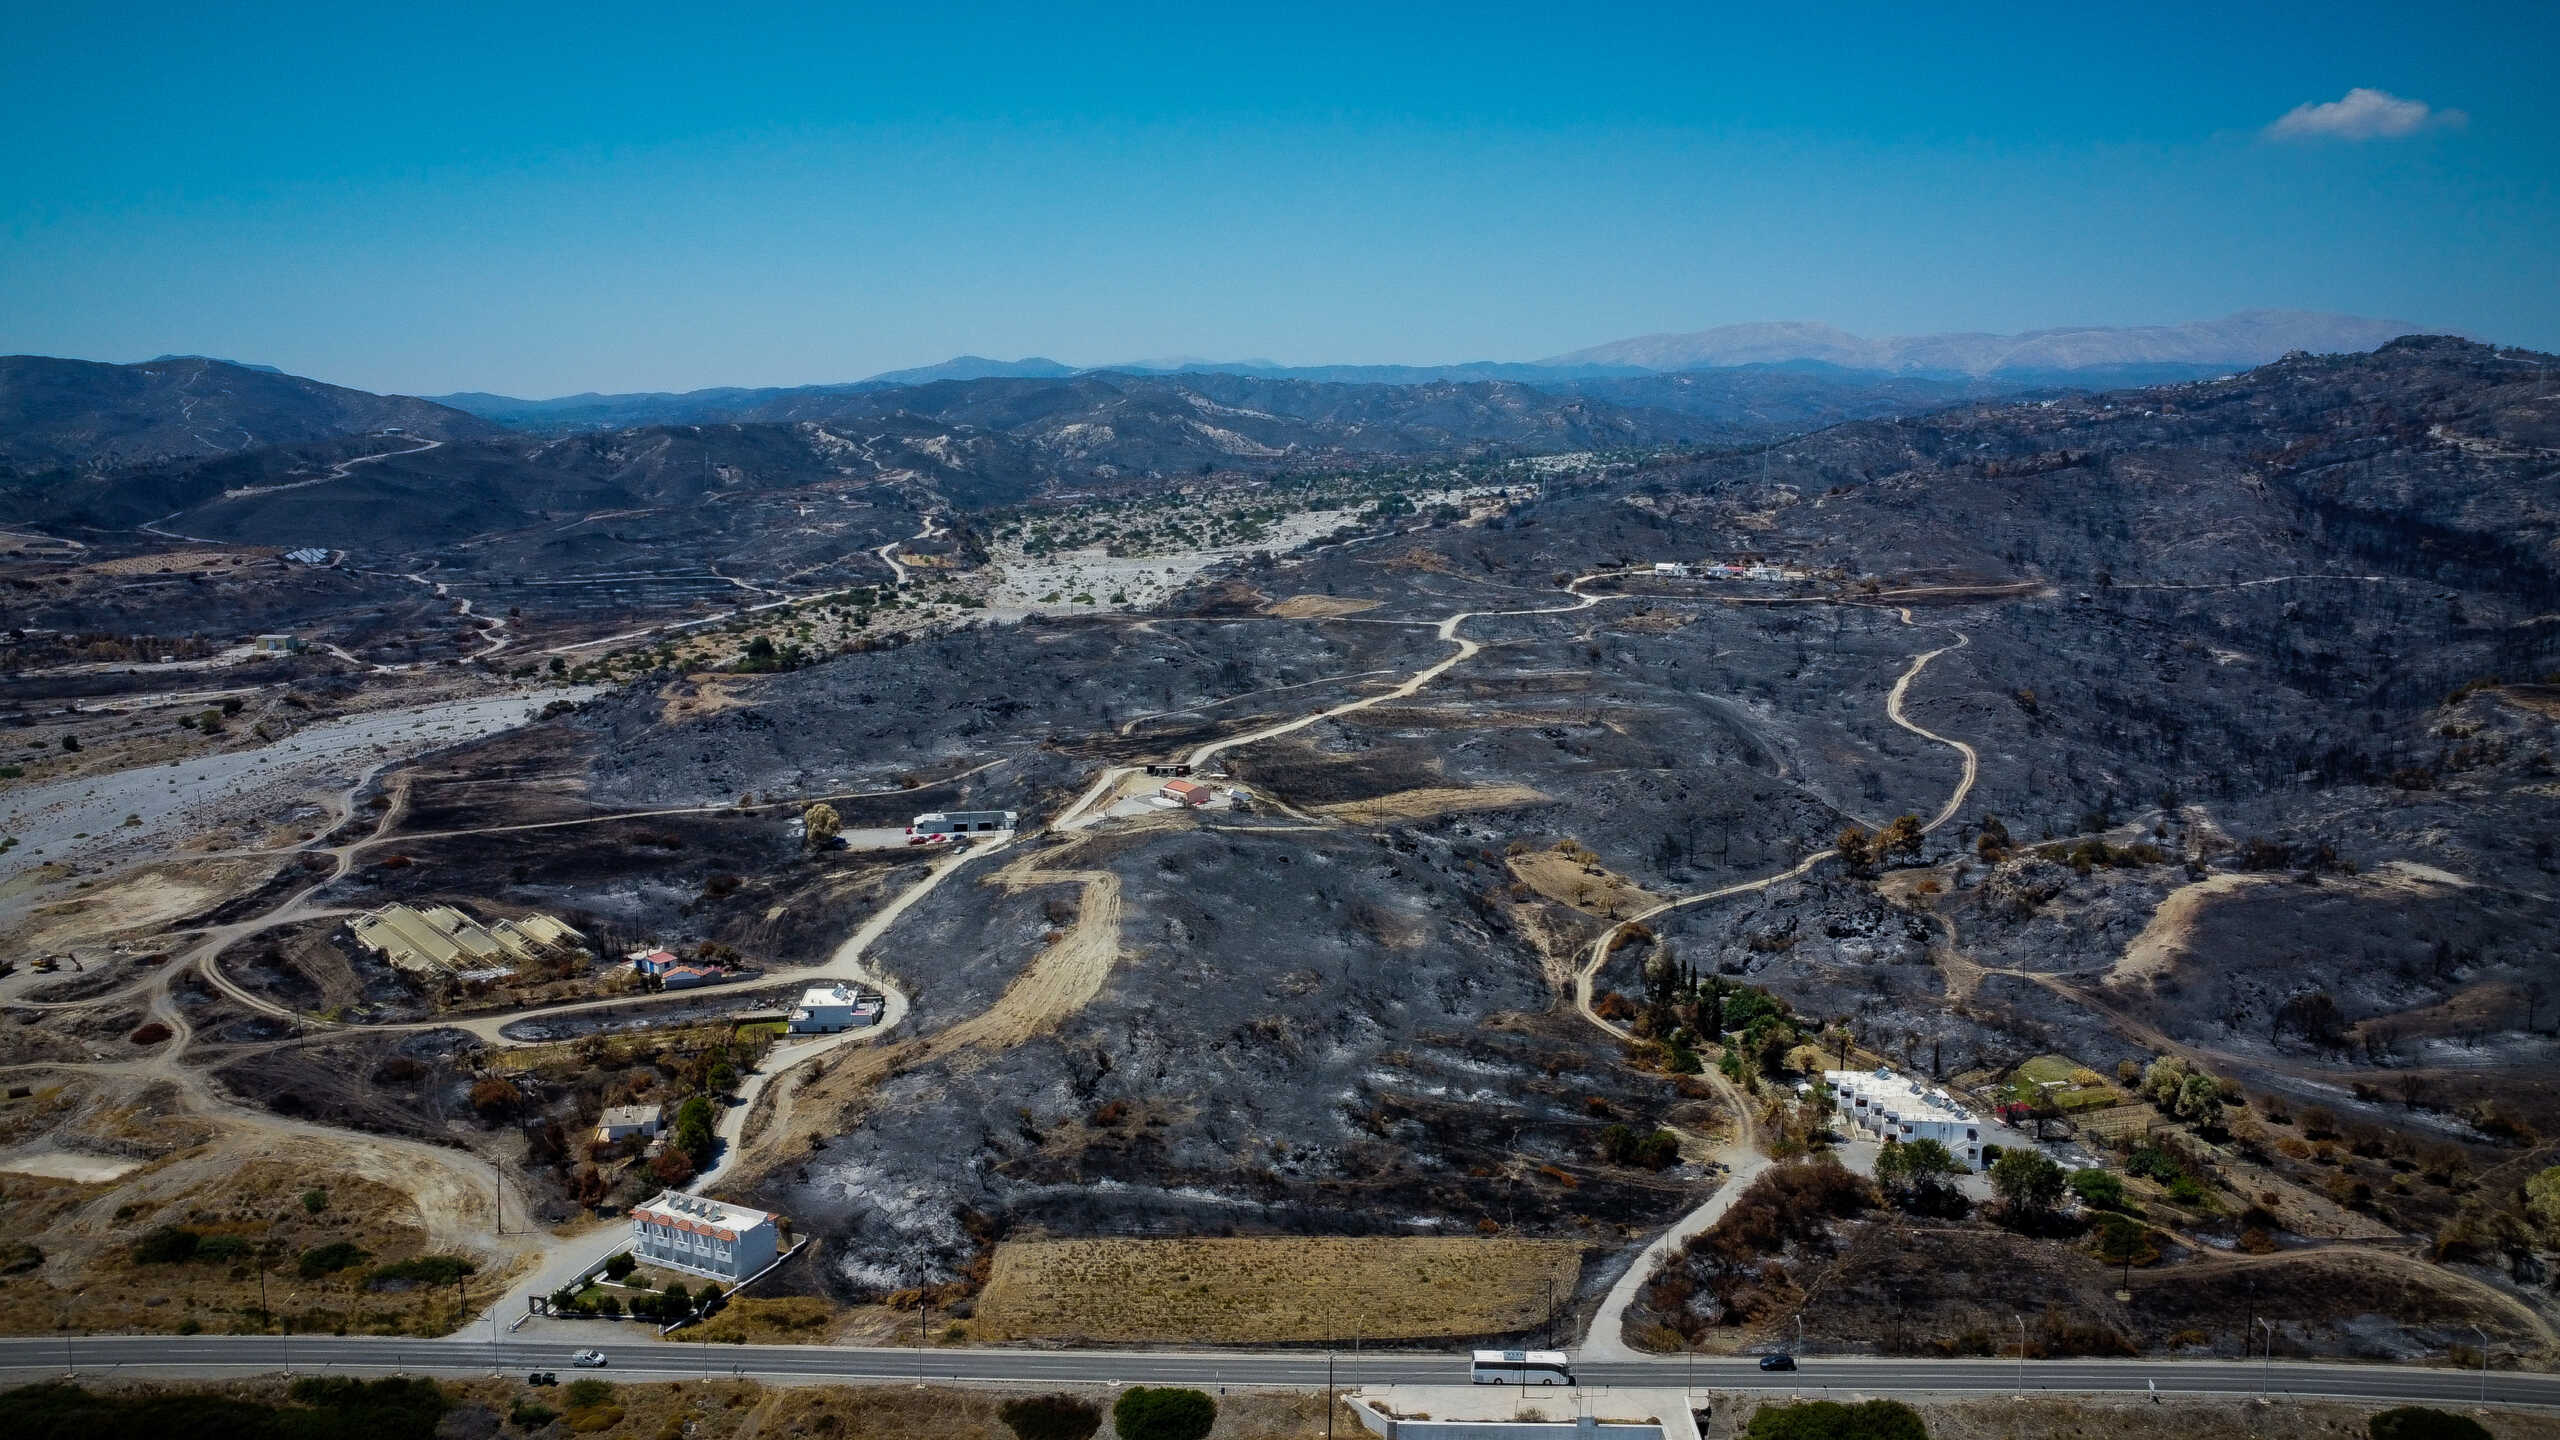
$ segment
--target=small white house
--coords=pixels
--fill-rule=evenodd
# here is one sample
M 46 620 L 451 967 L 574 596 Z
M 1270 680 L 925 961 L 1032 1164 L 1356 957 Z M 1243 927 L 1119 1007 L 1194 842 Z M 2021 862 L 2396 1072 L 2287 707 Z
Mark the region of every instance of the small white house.
M 881 1012 L 880 999 L 839 982 L 833 986 L 812 988 L 806 991 L 799 1005 L 789 1015 L 789 1031 L 795 1034 L 818 1034 L 835 1033 L 875 1023 Z
M 777 1259 L 781 1249 L 777 1219 L 769 1213 L 676 1191 L 667 1191 L 632 1210 L 632 1255 L 643 1264 L 695 1273 L 734 1283 L 758 1273 Z
M 610 1144 L 634 1137 L 653 1137 L 660 1133 L 663 1122 L 663 1107 L 656 1105 L 609 1106 L 602 1114 L 594 1134 L 596 1143 Z
M 1972 1172 L 1984 1170 L 1984 1136 L 1990 1126 L 1941 1089 L 1932 1088 L 1881 1067 L 1873 1071 L 1830 1070 L 1823 1077 L 1834 1093 L 1837 1114 L 1850 1133 L 1881 1141 L 1889 1138 L 1905 1143 L 1923 1138 L 1937 1141 Z
M 1687 578 L 1693 574 L 1692 567 L 1686 562 L 1657 561 L 1653 563 L 1652 572 L 1658 576 Z

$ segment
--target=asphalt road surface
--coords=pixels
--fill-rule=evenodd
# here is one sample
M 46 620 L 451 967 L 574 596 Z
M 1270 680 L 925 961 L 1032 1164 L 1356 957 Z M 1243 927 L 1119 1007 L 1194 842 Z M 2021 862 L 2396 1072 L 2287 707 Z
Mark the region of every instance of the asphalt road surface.
M 1997 1360 L 1810 1359 L 1794 1374 L 1760 1372 L 1753 1360 L 1709 1359 L 1594 1363 L 1577 1369 L 1581 1382 L 1595 1386 L 1894 1394 L 1905 1393 L 2110 1392 L 2303 1397 L 2560 1406 L 2560 1376 L 2331 1363 L 2104 1360 L 2027 1361 Z M 793 1381 L 974 1383 L 1046 1386 L 1132 1383 L 1314 1388 L 1327 1383 L 1328 1358 L 1324 1352 L 1064 1351 L 615 1343 L 599 1340 L 610 1379 L 663 1380 L 726 1376 Z M 70 1371 L 131 1377 L 198 1378 L 256 1373 L 479 1373 L 553 1369 L 570 1379 L 575 1343 L 556 1340 L 204 1335 L 0 1338 L 0 1383 L 23 1383 Z M 1468 1371 L 1464 1354 L 1374 1351 L 1332 1356 L 1331 1379 L 1340 1386 L 1462 1383 Z

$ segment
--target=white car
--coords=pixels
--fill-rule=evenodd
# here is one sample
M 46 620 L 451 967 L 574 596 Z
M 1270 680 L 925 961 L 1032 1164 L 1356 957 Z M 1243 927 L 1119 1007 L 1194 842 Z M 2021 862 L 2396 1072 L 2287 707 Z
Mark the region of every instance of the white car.
M 593 1349 L 587 1349 L 576 1353 L 572 1358 L 574 1366 L 581 1368 L 605 1368 L 609 1361 L 603 1352 Z

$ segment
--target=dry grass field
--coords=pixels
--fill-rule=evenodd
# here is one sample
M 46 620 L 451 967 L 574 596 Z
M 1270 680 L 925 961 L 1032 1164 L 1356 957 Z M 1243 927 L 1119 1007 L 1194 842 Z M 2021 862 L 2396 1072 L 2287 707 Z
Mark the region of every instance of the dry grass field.
M 1626 878 L 1595 864 L 1589 851 L 1567 840 L 1554 848 L 1510 856 L 1506 863 L 1516 879 L 1543 896 L 1586 913 L 1612 919 L 1632 915 L 1659 903 L 1664 897 L 1652 894 Z
M 1392 823 L 1466 811 L 1509 809 L 1548 803 L 1549 796 L 1527 786 L 1504 785 L 1500 786 L 1459 786 L 1418 788 L 1362 800 L 1315 807 L 1315 813 L 1354 823 Z
M 1069 1339 L 1099 1341 L 1299 1342 L 1352 1338 L 1424 1338 L 1518 1333 L 1544 1323 L 1550 1280 L 1558 1297 L 1569 1296 L 1580 1265 L 1579 1245 L 1570 1241 L 1424 1237 L 1031 1241 L 1000 1244 L 972 1326 L 980 1339 Z
M 2066 1398 L 1927 1400 L 1912 1402 L 1934 1440 L 2063 1440 L 2100 1436 L 2113 1440 L 2351 1440 L 2366 1435 L 2368 1418 L 2387 1406 L 2368 1403 L 2280 1400 L 2262 1406 L 2249 1401 L 2172 1399 L 2160 1401 L 2095 1396 Z M 2497 1440 L 2560 1440 L 2560 1416 L 2519 1409 L 2483 1410 L 2446 1406 L 2480 1419 Z M 1771 1399 L 1717 1407 L 1709 1434 L 1717 1440 L 1740 1431 L 1752 1412 Z M 1862 1397 L 1836 1393 L 1832 1398 L 1846 1401 Z

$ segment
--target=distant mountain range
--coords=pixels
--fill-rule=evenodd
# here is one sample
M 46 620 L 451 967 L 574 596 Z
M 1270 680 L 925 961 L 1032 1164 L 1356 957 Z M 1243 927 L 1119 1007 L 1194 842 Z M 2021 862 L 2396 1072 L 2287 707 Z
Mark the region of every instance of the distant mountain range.
M 204 459 L 391 428 L 442 440 L 492 438 L 507 430 L 556 435 L 691 425 L 819 424 L 982 436 L 991 445 L 1027 445 L 1027 455 L 988 463 L 1000 489 L 1045 466 L 1055 473 L 1164 473 L 1200 465 L 1293 463 L 1318 456 L 1419 454 L 1450 446 L 1568 447 L 1728 442 L 2000 395 L 2186 381 L 2251 367 L 2293 351 L 2367 351 L 2413 328 L 2397 322 L 2292 311 L 2254 311 L 2190 325 L 1867 338 L 1811 323 L 1756 324 L 1617 341 L 1526 364 L 1280 366 L 1261 360 L 1221 364 L 1185 358 L 1084 370 L 1042 356 L 1006 361 L 972 355 L 841 384 L 528 398 L 474 392 L 427 398 L 381 396 L 206 356 L 170 356 L 127 366 L 30 356 L 0 357 L 0 473 L 102 472 L 174 460 Z M 912 467 L 929 474 L 952 467 L 936 460 Z
M 968 354 L 934 365 L 883 372 L 861 381 L 803 386 L 526 399 L 473 392 L 432 398 L 511 427 L 558 432 L 655 424 L 731 422 L 778 408 L 796 410 L 880 388 L 987 379 L 1059 379 L 1104 373 L 1145 376 L 1218 374 L 1351 385 L 1414 385 L 1447 382 L 1502 382 L 1578 394 L 1612 393 L 1596 383 L 1686 373 L 1777 369 L 1830 378 L 1835 392 L 1894 381 L 1941 381 L 1953 388 L 1932 392 L 1942 401 L 2042 387 L 2109 388 L 2206 378 L 2261 364 L 2296 350 L 2330 353 L 2367 351 L 2419 327 L 2396 321 L 2311 312 L 2259 310 L 2174 326 L 2057 328 L 2018 335 L 1957 333 L 1871 339 L 1812 322 L 1760 323 L 1620 340 L 1528 363 L 1483 361 L 1438 365 L 1281 365 L 1264 359 L 1220 362 L 1185 356 L 1081 368 L 1041 356 L 1008 361 Z M 1671 407 L 1689 412 L 1699 386 L 1669 396 Z M 1666 403 L 1642 394 L 1614 393 L 1624 404 Z
M 2341 353 L 2366 352 L 2420 327 L 2397 321 L 2302 311 L 2252 310 L 2218 319 L 2170 326 L 2057 328 L 2010 335 L 1955 333 L 1868 339 L 1822 324 L 1791 322 L 1733 325 L 1691 333 L 1642 336 L 1577 350 L 1539 362 L 1543 367 L 1624 367 L 1665 372 L 1758 364 L 1816 363 L 1848 370 L 1964 377 L 2013 376 L 2049 379 L 2100 372 L 2160 369 L 2216 372 L 2266 363 L 2290 352 Z M 2166 374 L 2157 379 L 2198 378 Z
M 382 396 L 250 366 L 195 356 L 167 356 L 129 366 L 34 356 L 0 356 L 0 470 L 106 469 L 176 459 L 203 458 L 395 427 L 432 439 L 458 439 L 499 434 L 502 427 L 458 409 L 410 397 Z

